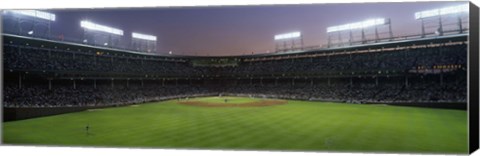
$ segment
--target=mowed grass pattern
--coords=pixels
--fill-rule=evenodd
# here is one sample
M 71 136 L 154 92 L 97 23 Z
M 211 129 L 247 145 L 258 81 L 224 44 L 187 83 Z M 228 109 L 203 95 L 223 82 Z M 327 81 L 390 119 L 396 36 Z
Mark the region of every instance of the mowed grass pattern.
M 176 104 L 176 100 L 143 104 L 136 107 L 131 106 L 87 111 L 4 123 L 4 143 L 13 144 L 88 146 L 133 147 L 178 148 L 199 149 L 227 149 L 317 151 L 346 151 L 444 153 L 467 153 L 467 111 L 388 106 L 382 105 L 361 105 L 319 102 L 291 101 L 287 104 L 262 107 L 202 107 Z M 91 135 L 86 136 L 85 127 L 89 123 Z

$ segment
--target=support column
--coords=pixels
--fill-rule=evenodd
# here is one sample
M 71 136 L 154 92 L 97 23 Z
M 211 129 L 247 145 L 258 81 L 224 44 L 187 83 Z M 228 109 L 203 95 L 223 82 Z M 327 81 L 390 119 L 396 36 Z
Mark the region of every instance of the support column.
M 366 43 L 366 41 L 365 32 L 363 28 L 361 32 L 362 38 L 362 43 Z
M 460 16 L 458 16 L 458 20 L 459 32 L 460 34 L 463 33 L 462 22 L 462 20 Z
M 76 89 L 76 82 L 77 81 L 73 80 L 73 89 Z
M 440 85 L 443 86 L 443 73 L 441 73 L 440 76 Z M 442 70 L 443 70 L 443 69 L 442 68 Z
M 391 26 L 391 20 L 389 17 L 388 21 L 389 29 L 390 41 L 393 40 L 393 34 Z
M 443 26 L 442 19 L 441 15 L 437 16 L 439 17 L 439 31 L 438 29 L 439 32 L 439 36 L 443 36 Z
M 338 40 L 339 46 L 342 42 L 342 39 L 340 31 L 338 31 Z
M 331 44 L 331 36 L 329 34 L 328 37 L 327 47 L 330 48 Z
M 94 81 L 94 89 L 97 89 L 96 80 L 95 78 Z
M 52 79 L 48 79 L 49 85 L 49 90 L 53 89 L 52 88 L 52 81 L 51 83 Z
M 291 50 L 292 52 L 295 48 L 295 40 L 294 39 L 290 40 L 292 41 Z
M 303 34 L 300 39 L 300 47 L 301 45 L 300 50 L 305 50 L 303 49 L 304 47 Z
M 425 23 L 423 18 L 421 18 L 421 30 L 422 38 L 424 38 L 426 36 L 425 31 Z
M 376 76 L 375 79 L 376 86 L 378 86 L 378 76 Z
M 405 78 L 405 86 L 408 87 L 409 86 L 408 77 L 407 75 Z
M 353 43 L 353 35 L 351 29 L 349 32 L 349 45 L 352 45 Z
M 108 47 L 112 47 L 112 35 L 109 35 L 108 42 L 109 46 L 108 44 Z
M 18 84 L 20 90 L 22 87 L 22 81 L 21 76 L 22 78 L 21 73 L 19 73 Z
M 330 78 L 327 78 L 328 86 L 332 85 L 331 84 Z
M 113 90 L 114 86 L 114 79 L 112 77 L 111 82 L 111 87 Z

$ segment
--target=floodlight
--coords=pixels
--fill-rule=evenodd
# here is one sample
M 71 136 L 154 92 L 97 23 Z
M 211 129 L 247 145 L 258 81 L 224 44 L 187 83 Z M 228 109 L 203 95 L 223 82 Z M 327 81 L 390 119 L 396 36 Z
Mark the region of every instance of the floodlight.
M 468 4 L 463 4 L 465 5 L 461 5 L 448 7 L 437 9 L 424 11 L 415 13 L 415 19 L 420 19 L 437 16 L 441 15 L 452 14 L 458 13 L 467 12 L 469 11 L 469 7 Z
M 108 43 L 104 43 L 104 46 L 108 46 Z
M 172 51 L 169 51 L 169 54 L 172 54 Z
M 51 13 L 35 10 L 10 10 L 8 11 L 17 14 L 19 14 L 33 17 L 41 19 L 43 19 L 51 21 L 55 21 L 56 17 L 56 15 Z
M 328 27 L 327 29 L 327 33 L 332 32 L 340 31 L 357 29 L 361 29 L 369 27 L 378 25 L 382 25 L 386 24 L 386 20 L 383 18 L 379 18 L 375 19 L 371 19 L 360 22 L 353 23 L 336 26 Z
M 133 38 L 141 39 L 145 40 L 156 41 L 157 37 L 155 36 L 143 34 L 133 32 L 132 35 Z
M 292 38 L 296 38 L 301 36 L 301 33 L 297 31 L 298 32 L 294 32 L 282 34 L 276 35 L 274 36 L 274 40 L 279 40 Z
M 100 31 L 113 34 L 119 35 L 123 36 L 123 30 L 118 29 L 102 25 L 97 24 L 87 21 L 81 21 L 80 25 L 84 28 L 93 30 Z
M 35 32 L 32 31 L 34 30 L 30 31 L 29 30 L 28 34 L 31 35 Z

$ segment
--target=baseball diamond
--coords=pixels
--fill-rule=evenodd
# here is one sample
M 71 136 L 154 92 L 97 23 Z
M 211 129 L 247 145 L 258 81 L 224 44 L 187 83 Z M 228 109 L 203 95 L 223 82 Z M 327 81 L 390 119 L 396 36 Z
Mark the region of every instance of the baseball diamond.
M 198 98 L 193 100 L 189 100 L 178 102 L 180 104 L 191 105 L 195 106 L 216 107 L 243 107 L 262 106 L 268 106 L 282 104 L 286 104 L 288 100 L 283 100 L 261 99 L 252 99 L 233 97 L 209 97 L 207 98 Z

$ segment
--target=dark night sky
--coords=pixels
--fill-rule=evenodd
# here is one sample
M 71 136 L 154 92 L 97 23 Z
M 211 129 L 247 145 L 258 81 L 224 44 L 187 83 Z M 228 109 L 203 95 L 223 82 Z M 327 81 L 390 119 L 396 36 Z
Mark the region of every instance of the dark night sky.
M 54 34 L 63 34 L 67 37 L 74 38 L 82 38 L 83 31 L 79 24 L 80 20 L 87 19 L 93 22 L 118 28 L 124 29 L 124 41 L 128 43 L 132 31 L 159 36 L 157 48 L 160 54 L 170 51 L 180 55 L 239 55 L 244 53 L 274 51 L 275 47 L 273 36 L 277 34 L 299 30 L 304 36 L 305 45 L 318 45 L 326 43 L 326 27 L 332 26 L 365 20 L 365 19 L 382 17 L 391 18 L 394 35 L 420 33 L 420 22 L 414 19 L 414 12 L 456 5 L 464 4 L 467 2 L 416 2 L 414 3 L 376 3 L 293 5 L 247 6 L 201 7 L 167 8 L 169 7 L 154 8 L 114 9 L 90 9 L 48 10 L 58 16 L 53 26 L 52 30 Z

